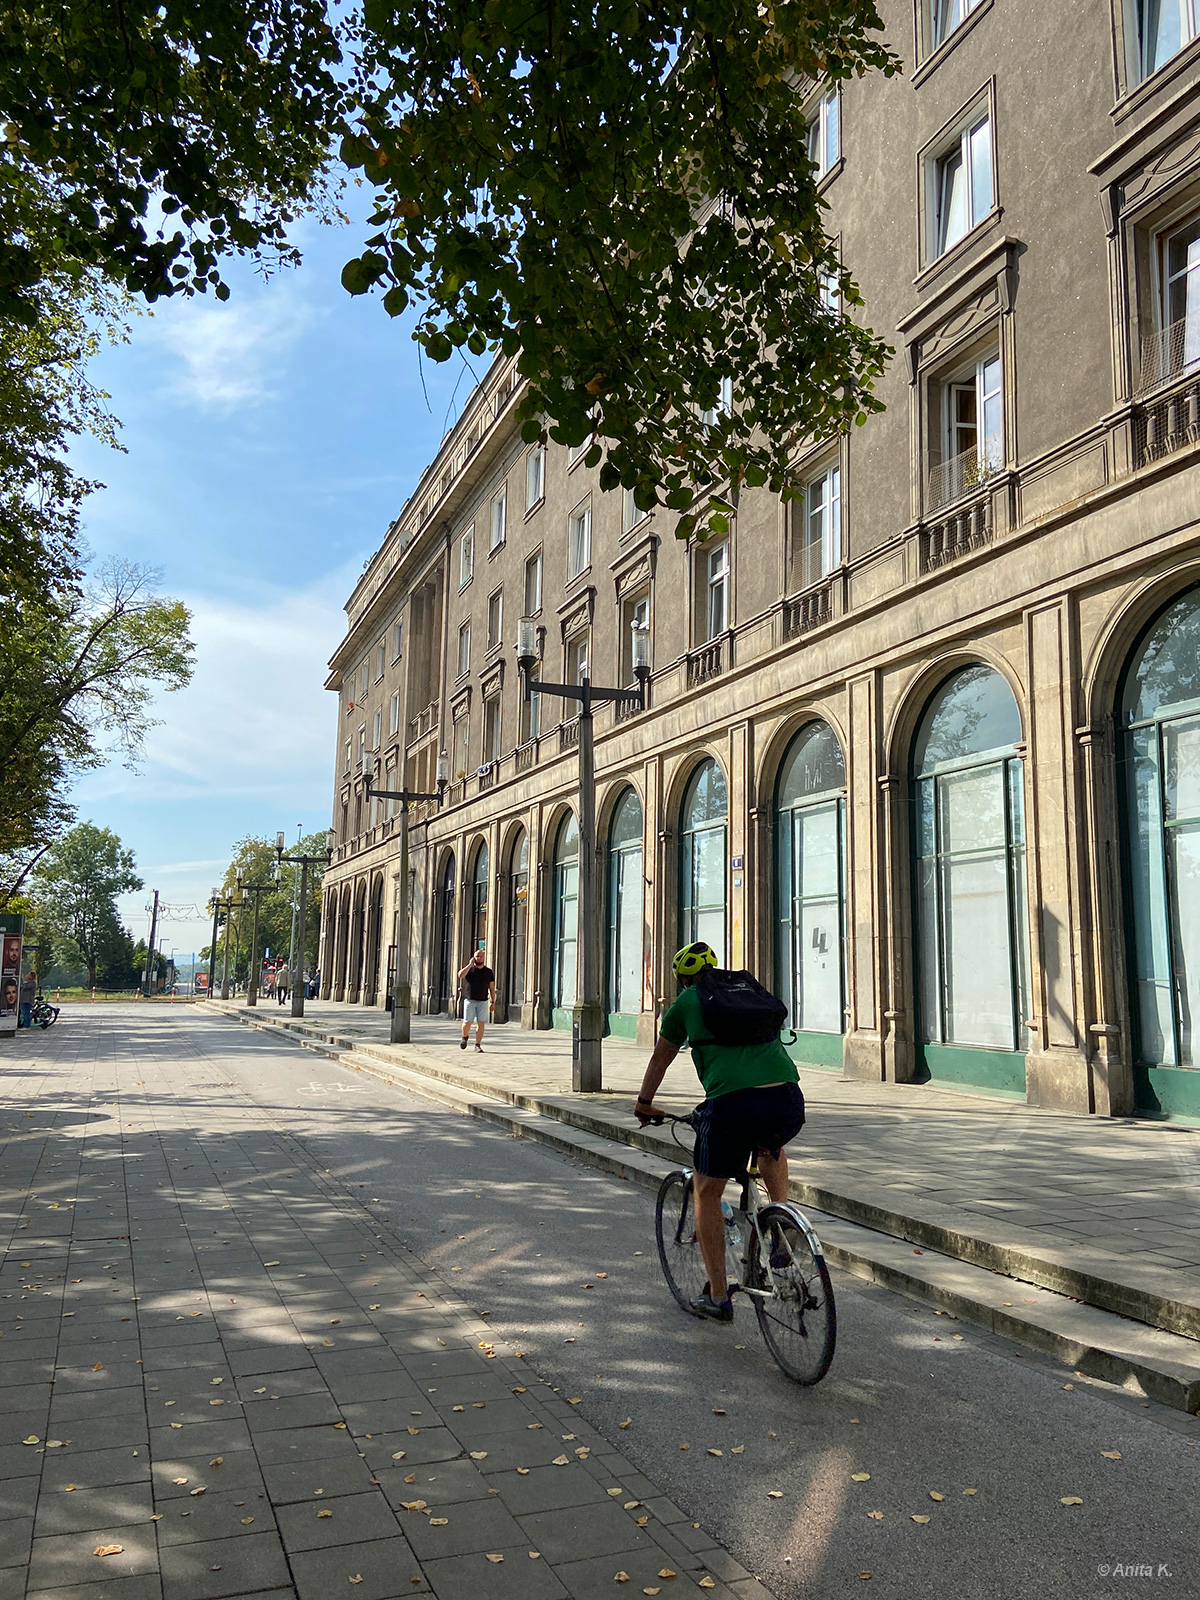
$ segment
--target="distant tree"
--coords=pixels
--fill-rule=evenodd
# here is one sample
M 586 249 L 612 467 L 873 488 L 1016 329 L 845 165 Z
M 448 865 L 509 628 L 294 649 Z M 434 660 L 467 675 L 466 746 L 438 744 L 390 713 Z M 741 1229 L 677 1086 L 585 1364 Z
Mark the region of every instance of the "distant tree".
M 44 921 L 54 928 L 56 937 L 65 946 L 73 948 L 87 968 L 89 986 L 96 987 L 100 962 L 112 947 L 119 920 L 115 903 L 117 895 L 142 888 L 144 882 L 136 872 L 133 853 L 123 847 L 117 834 L 86 821 L 74 827 L 44 854 L 32 883 L 33 898 L 42 906 Z
M 261 897 L 259 920 L 259 957 L 269 947 L 273 958 L 289 956 L 293 908 L 299 885 L 300 868 L 285 864 L 281 869 L 277 893 Z M 239 841 L 222 880 L 222 894 L 235 896 L 239 871 L 245 884 L 273 882 L 276 858 L 274 841 L 248 836 Z M 321 903 L 321 868 L 310 868 L 308 876 L 308 901 L 306 915 L 306 960 L 315 964 L 319 947 Z M 234 910 L 236 938 L 231 938 L 231 972 L 235 948 L 242 954 L 237 973 L 242 981 L 246 977 L 253 909 L 248 902 L 242 910 Z M 287 854 L 323 855 L 328 834 L 320 832 L 306 836 L 297 844 L 287 846 Z M 219 968 L 224 956 L 223 934 L 218 940 L 217 961 Z

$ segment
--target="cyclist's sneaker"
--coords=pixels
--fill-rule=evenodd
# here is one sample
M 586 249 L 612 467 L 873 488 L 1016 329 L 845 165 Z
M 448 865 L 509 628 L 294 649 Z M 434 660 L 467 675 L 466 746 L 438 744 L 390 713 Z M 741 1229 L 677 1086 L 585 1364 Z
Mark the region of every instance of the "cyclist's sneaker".
M 689 1302 L 690 1308 L 693 1313 L 706 1318 L 723 1322 L 731 1322 L 734 1317 L 733 1299 L 728 1293 L 723 1300 L 715 1300 L 709 1291 L 709 1284 L 706 1282 L 703 1293 Z
M 462 1050 L 466 1050 L 468 1045 L 468 1039 L 464 1036 L 460 1042 L 460 1047 Z
M 476 1043 L 475 1048 L 478 1053 L 483 1053 L 483 1047 L 481 1043 Z

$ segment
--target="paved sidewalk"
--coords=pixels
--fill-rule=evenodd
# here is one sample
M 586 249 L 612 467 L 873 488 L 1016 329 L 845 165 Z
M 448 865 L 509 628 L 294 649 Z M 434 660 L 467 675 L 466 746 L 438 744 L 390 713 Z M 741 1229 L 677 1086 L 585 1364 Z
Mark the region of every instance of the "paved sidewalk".
M 810 1120 L 795 1149 L 792 1167 L 797 1195 L 820 1209 L 1028 1280 L 1192 1338 L 1200 1338 L 1200 1129 L 1131 1119 L 1086 1119 L 1029 1107 L 1018 1101 L 923 1085 L 868 1084 L 816 1069 L 800 1069 Z M 604 1041 L 606 1094 L 585 1096 L 570 1094 L 570 1038 L 562 1033 L 525 1031 L 511 1025 L 489 1028 L 483 1055 L 459 1049 L 460 1025 L 445 1019 L 414 1017 L 410 1046 L 388 1046 L 389 1017 L 381 1010 L 309 1001 L 304 1023 L 292 1025 L 284 1007 L 263 1005 L 258 1018 L 481 1090 L 491 1090 L 591 1129 L 654 1150 L 674 1149 L 661 1135 L 640 1133 L 630 1104 L 641 1079 L 647 1053 L 625 1042 Z M 686 1052 L 672 1064 L 659 1099 L 679 1109 L 695 1104 L 700 1090 Z M 230 1004 L 229 1011 L 249 1017 L 242 1003 Z
M 425 1592 L 447 1600 L 546 1600 L 611 1591 L 618 1570 L 642 1593 L 748 1600 L 768 1593 L 513 1353 L 491 1342 L 487 1326 L 402 1248 L 260 1106 L 203 1073 L 206 1061 L 183 1030 L 144 1029 L 136 1056 L 112 1048 L 133 1008 L 108 1007 L 85 1026 L 22 1034 L 0 1054 L 7 1092 L 0 1116 L 0 1224 L 8 1238 L 0 1275 L 0 1600 L 221 1600 L 226 1597 L 387 1600 Z

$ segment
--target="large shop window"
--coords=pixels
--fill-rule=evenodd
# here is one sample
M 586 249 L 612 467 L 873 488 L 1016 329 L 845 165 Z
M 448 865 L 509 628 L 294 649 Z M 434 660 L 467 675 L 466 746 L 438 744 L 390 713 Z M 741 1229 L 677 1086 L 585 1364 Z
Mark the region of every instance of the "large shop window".
M 486 843 L 480 843 L 475 857 L 471 889 L 471 953 L 479 949 L 487 950 L 489 895 L 489 852 Z
M 514 1011 L 524 1003 L 526 996 L 529 878 L 529 835 L 523 828 L 512 850 L 510 879 L 507 980 L 507 1004 Z
M 438 929 L 438 980 L 434 999 L 436 1010 L 454 1015 L 457 1008 L 457 968 L 455 958 L 455 916 L 456 876 L 454 855 L 447 856 L 435 898 L 439 902 L 436 908 L 435 925 Z
M 1193 589 L 1175 601 L 1156 621 L 1129 668 L 1123 702 L 1130 905 L 1137 1106 L 1149 1112 L 1200 1115 L 1200 1075 L 1162 1070 L 1200 1066 L 1200 589 Z
M 552 952 L 551 993 L 553 1026 L 570 1028 L 572 1022 L 571 1011 L 576 1002 L 577 968 L 579 836 L 577 823 L 573 814 L 568 814 L 560 825 L 556 839 L 553 859 Z
M 728 801 L 724 776 L 714 759 L 707 759 L 698 767 L 689 782 L 682 807 L 680 877 L 679 945 L 703 940 L 713 948 L 722 967 L 726 960 L 726 885 Z
M 914 751 L 917 943 L 921 1024 L 920 1046 L 929 1076 L 1005 1092 L 1024 1093 L 1029 1006 L 1028 941 L 1020 713 L 1008 685 L 995 670 L 979 664 L 956 672 L 938 691 L 923 716 Z
M 841 1066 L 845 998 L 844 919 L 844 813 L 845 768 L 838 740 L 826 722 L 813 721 L 799 731 L 785 756 L 777 787 L 778 938 L 777 963 L 781 998 L 788 1004 L 790 1026 L 805 1037 L 797 1039 L 797 1057 L 820 1065 Z
M 635 790 L 627 788 L 614 812 L 609 837 L 608 956 L 608 1024 L 610 1033 L 636 1038 L 635 1016 L 642 1010 L 642 977 L 644 938 L 643 875 L 643 809 Z

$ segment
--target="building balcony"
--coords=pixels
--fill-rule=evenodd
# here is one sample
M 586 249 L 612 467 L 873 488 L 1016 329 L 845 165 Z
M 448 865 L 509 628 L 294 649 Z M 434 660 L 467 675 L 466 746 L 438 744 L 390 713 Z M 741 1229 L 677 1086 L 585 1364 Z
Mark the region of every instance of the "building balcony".
M 732 631 L 712 639 L 699 648 L 689 653 L 686 659 L 686 680 L 688 689 L 695 688 L 726 671 L 732 663 Z
M 1200 363 L 1195 363 L 1188 373 L 1182 374 L 1171 384 L 1133 407 L 1133 444 L 1135 465 L 1139 467 L 1163 458 L 1189 445 L 1200 442 Z
M 440 701 L 435 699 L 416 716 L 408 721 L 407 745 L 411 745 L 438 728 L 439 711 Z
M 559 752 L 563 753 L 577 748 L 579 740 L 579 718 L 566 722 L 561 723 L 558 730 L 559 740 Z
M 830 620 L 833 613 L 833 585 L 831 579 L 826 579 L 818 584 L 812 586 L 797 596 L 783 600 L 783 639 L 788 641 Z
M 1200 375 L 1200 315 L 1178 320 L 1165 328 L 1143 337 L 1141 343 L 1139 376 L 1136 393 L 1139 397 L 1173 380 Z
M 973 447 L 948 460 L 930 468 L 927 481 L 926 504 L 927 513 L 932 513 L 963 498 L 976 495 L 1001 468 L 994 447 L 985 445 L 983 454 Z
M 537 760 L 539 741 L 535 736 L 516 748 L 514 755 L 514 766 L 517 776 L 532 770 Z

